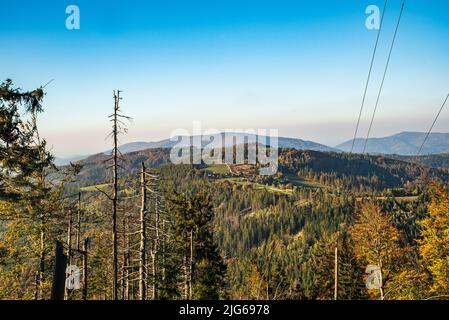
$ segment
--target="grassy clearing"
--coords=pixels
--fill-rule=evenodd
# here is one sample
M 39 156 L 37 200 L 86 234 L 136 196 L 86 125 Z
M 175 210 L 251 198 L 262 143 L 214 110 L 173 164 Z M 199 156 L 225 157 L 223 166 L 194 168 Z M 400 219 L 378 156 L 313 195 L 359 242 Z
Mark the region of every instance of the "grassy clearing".
M 391 197 L 398 202 L 412 202 L 418 200 L 418 196 L 401 196 L 397 197 Z M 378 200 L 386 200 L 390 198 L 384 196 L 380 196 L 375 198 Z M 355 200 L 360 201 L 367 198 L 362 197 L 359 197 Z
M 111 183 L 103 183 L 105 184 L 100 184 L 88 186 L 80 188 L 80 191 L 89 192 L 97 192 L 100 190 L 105 192 L 109 192 L 107 191 L 109 187 L 113 187 Z M 124 188 L 119 190 L 119 192 L 118 196 L 121 197 L 125 197 L 134 196 L 136 191 L 132 189 L 128 188 Z
M 218 174 L 225 175 L 230 173 L 228 166 L 225 164 L 212 164 L 214 165 L 210 165 L 203 169 L 204 171 L 209 172 L 214 174 Z
M 276 211 L 271 208 L 264 208 L 266 209 L 261 209 L 253 211 L 244 216 L 244 219 L 258 218 L 264 216 L 272 215 L 277 213 L 277 211 Z
M 105 184 L 100 184 L 96 185 L 88 186 L 80 188 L 81 191 L 89 192 L 98 191 L 97 188 L 99 189 L 103 189 L 112 184 L 108 183 L 103 183 Z
M 320 183 L 309 180 L 303 179 L 300 178 L 295 175 L 291 174 L 286 174 L 285 176 L 288 180 L 290 182 L 295 186 L 301 187 L 312 188 L 323 188 L 326 187 L 320 184 Z
M 292 189 L 283 189 L 273 186 L 266 185 L 254 182 L 249 181 L 248 179 L 242 178 L 225 178 L 227 179 L 223 179 L 223 181 L 228 181 L 232 183 L 244 186 L 250 186 L 252 189 L 257 190 L 265 190 L 269 192 L 282 194 L 287 195 L 292 195 L 293 191 Z

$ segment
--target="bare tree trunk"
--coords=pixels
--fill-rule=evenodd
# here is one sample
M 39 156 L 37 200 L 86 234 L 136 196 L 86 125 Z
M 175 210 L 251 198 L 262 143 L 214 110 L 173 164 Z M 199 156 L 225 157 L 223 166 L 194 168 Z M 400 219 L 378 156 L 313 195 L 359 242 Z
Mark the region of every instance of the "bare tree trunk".
M 79 192 L 78 195 L 78 199 L 77 218 L 77 224 L 76 243 L 76 247 L 79 252 L 81 250 L 80 246 L 81 228 L 81 192 Z
M 158 271 L 159 239 L 159 219 L 158 196 L 156 192 L 155 209 L 155 222 L 154 220 L 155 228 L 155 232 L 154 245 L 152 259 L 153 266 L 152 270 L 153 276 L 153 300 L 159 299 L 158 298 L 158 286 L 157 288 L 158 280 Z
M 83 283 L 82 296 L 82 300 L 87 300 L 88 286 L 88 258 L 87 243 L 87 239 L 86 239 L 83 244 L 83 249 L 82 247 L 83 255 Z
M 272 247 L 270 249 L 267 248 L 268 251 L 269 249 L 268 257 L 268 270 L 267 275 L 266 294 L 266 300 L 270 300 L 270 286 L 271 278 L 272 266 L 272 262 L 274 254 L 274 251 L 276 247 L 276 245 L 273 241 L 270 246 Z
M 165 225 L 165 219 L 163 219 L 162 224 L 162 235 L 163 233 L 162 239 L 163 239 L 161 243 L 162 255 L 162 263 L 163 267 L 162 270 L 162 279 L 165 283 L 166 277 L 166 237 L 168 237 L 164 234 L 166 234 Z
M 126 215 L 123 219 L 123 255 L 122 278 L 122 291 L 121 298 L 124 300 L 129 300 L 129 267 L 130 263 L 129 258 L 129 249 L 127 233 L 128 231 L 128 223 Z
M 188 234 L 186 229 L 184 232 L 184 282 L 184 299 L 187 300 L 189 299 L 190 288 L 189 287 L 189 253 Z
M 67 240 L 67 266 L 70 266 L 72 262 L 72 209 L 69 209 L 68 220 Z M 65 291 L 65 295 L 64 299 L 67 300 L 70 298 L 70 294 L 69 289 L 66 288 Z
M 35 285 L 34 300 L 38 300 L 39 296 L 39 271 L 36 271 L 35 276 Z
M 192 277 L 193 263 L 193 230 L 191 229 L 189 235 L 186 230 L 185 237 L 185 243 L 184 266 L 185 275 L 184 291 L 185 299 L 187 300 L 191 299 L 192 295 L 192 281 L 193 275 Z
M 191 229 L 190 234 L 190 255 L 189 274 L 189 298 L 192 298 L 192 294 L 193 272 L 193 256 L 194 248 L 193 233 L 193 229 Z
M 123 283 L 122 281 L 123 288 L 122 299 L 126 300 L 130 300 L 130 278 L 134 271 L 132 264 L 131 256 L 130 251 L 130 246 L 129 225 L 129 217 L 125 215 L 123 222 L 123 228 L 124 232 L 123 241 Z
M 67 240 L 67 260 L 69 266 L 71 264 L 72 250 L 72 211 L 73 210 L 69 209 L 68 221 Z
M 40 299 L 44 299 L 45 264 L 46 252 L 45 248 L 46 232 L 46 227 L 45 214 L 41 213 L 39 216 L 41 226 L 40 235 L 40 247 L 39 260 L 38 283 L 38 291 L 36 295 Z M 46 156 L 45 147 L 41 147 L 41 141 L 39 132 L 37 124 L 37 112 L 33 110 L 31 119 L 33 128 L 35 130 L 37 145 L 39 148 L 39 159 L 43 162 L 45 162 Z M 41 190 L 45 190 L 45 172 L 42 168 L 38 177 L 38 185 L 40 186 Z
M 39 299 L 43 300 L 44 298 L 44 293 L 43 289 L 45 278 L 44 274 L 45 272 L 45 240 L 46 236 L 45 229 L 44 217 L 42 215 L 41 220 L 41 228 L 42 228 L 40 232 L 40 258 L 38 278 L 39 280 L 39 293 L 38 295 Z
M 153 277 L 152 286 L 152 300 L 156 300 L 157 299 L 157 295 L 156 274 L 156 254 L 154 250 L 151 255 L 152 259 L 152 279 Z
M 117 91 L 117 94 L 114 93 L 115 104 L 114 108 L 113 123 L 113 137 L 114 141 L 113 156 L 113 196 L 112 200 L 113 204 L 112 227 L 113 257 L 113 278 L 112 299 L 117 301 L 118 285 L 118 255 L 117 232 L 117 209 L 118 187 L 118 123 L 117 125 L 118 119 L 119 102 L 120 96 L 120 91 Z
M 134 281 L 131 281 L 130 286 L 131 289 L 130 294 L 130 299 L 133 300 L 134 300 L 135 285 Z
M 380 295 L 381 300 L 384 300 L 383 279 L 383 265 L 382 260 L 383 259 L 379 258 L 379 262 L 378 263 L 380 275 L 379 276 L 379 282 L 380 286 L 379 287 Z
M 337 300 L 338 298 L 338 247 L 338 243 L 337 242 L 335 248 L 335 252 L 334 271 L 334 300 Z
M 150 288 L 148 285 L 148 284 L 151 279 L 149 278 L 150 274 L 148 271 L 149 270 L 151 269 L 151 266 L 150 266 L 152 259 L 146 259 L 145 271 L 146 269 L 147 273 L 146 271 L 145 277 L 146 281 L 146 294 L 149 298 L 150 296 Z M 151 299 L 153 298 L 153 294 L 151 291 Z M 153 252 L 150 252 L 150 256 L 152 253 Z M 146 233 L 148 234 L 148 230 Z M 152 290 L 152 287 L 151 288 Z
M 189 286 L 189 282 L 188 263 L 188 256 L 187 251 L 188 253 L 187 245 L 186 243 L 186 245 L 184 257 L 184 299 L 187 300 L 189 299 L 189 293 L 190 291 Z
M 139 296 L 140 300 L 145 300 L 146 298 L 145 276 L 146 272 L 145 268 L 146 266 L 146 214 L 147 209 L 146 208 L 146 187 L 145 170 L 145 166 L 143 162 L 141 164 L 141 200 L 140 223 L 140 250 L 139 273 Z

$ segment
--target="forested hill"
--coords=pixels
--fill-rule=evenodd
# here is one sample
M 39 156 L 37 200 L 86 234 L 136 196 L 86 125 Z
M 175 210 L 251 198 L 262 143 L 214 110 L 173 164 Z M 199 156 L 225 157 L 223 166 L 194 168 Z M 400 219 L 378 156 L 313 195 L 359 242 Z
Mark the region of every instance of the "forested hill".
M 427 178 L 436 178 L 447 179 L 448 175 L 445 171 L 409 162 L 393 159 L 383 156 L 373 156 L 357 154 L 327 153 L 312 151 L 301 151 L 290 149 L 281 151 L 280 157 L 281 171 L 290 174 L 295 173 L 297 176 L 306 177 L 327 185 L 336 184 L 343 184 L 347 187 L 368 185 L 373 188 L 377 189 L 401 187 L 410 182 Z
M 370 153 L 385 154 L 415 155 L 420 148 L 427 135 L 427 132 L 402 132 L 391 136 L 380 138 L 369 138 L 366 144 L 366 152 Z M 448 153 L 449 149 L 449 133 L 430 133 L 421 151 L 421 154 L 435 154 Z M 359 138 L 354 141 L 350 140 L 336 146 L 337 149 L 349 152 L 354 144 L 354 152 L 359 153 L 364 149 L 365 139 Z
M 430 155 L 412 156 L 392 155 L 388 155 L 389 158 L 395 159 L 399 160 L 418 164 L 429 167 L 436 168 L 440 168 L 448 171 L 449 167 L 449 154 L 436 154 Z
M 279 153 L 279 173 L 274 177 L 265 178 L 272 182 L 275 180 L 284 184 L 291 183 L 292 185 L 301 184 L 297 181 L 313 181 L 323 185 L 343 185 L 347 188 L 357 187 L 362 189 L 366 187 L 374 189 L 401 187 L 410 182 L 415 182 L 421 178 L 429 177 L 447 179 L 449 172 L 417 164 L 381 156 L 374 156 L 305 150 L 287 149 L 281 149 Z M 142 161 L 150 168 L 154 168 L 170 162 L 170 149 L 157 148 L 128 153 L 121 156 L 121 167 L 123 175 L 138 172 Z M 79 176 L 81 185 L 86 185 L 103 182 L 111 178 L 111 173 L 105 164 L 112 156 L 103 154 L 97 154 L 86 159 L 81 162 L 84 166 Z M 235 170 L 231 172 L 224 172 L 225 175 L 234 175 L 246 176 L 245 172 Z
M 170 149 L 156 148 L 132 152 L 124 154 L 120 154 L 119 158 L 121 173 L 129 174 L 139 171 L 141 162 L 144 162 L 148 168 L 157 167 L 170 161 Z M 94 183 L 99 183 L 111 178 L 111 171 L 108 167 L 108 163 L 110 165 L 112 156 L 104 153 L 98 153 L 100 154 L 93 155 L 79 162 L 83 165 L 83 168 L 78 176 L 81 185 L 88 185 Z

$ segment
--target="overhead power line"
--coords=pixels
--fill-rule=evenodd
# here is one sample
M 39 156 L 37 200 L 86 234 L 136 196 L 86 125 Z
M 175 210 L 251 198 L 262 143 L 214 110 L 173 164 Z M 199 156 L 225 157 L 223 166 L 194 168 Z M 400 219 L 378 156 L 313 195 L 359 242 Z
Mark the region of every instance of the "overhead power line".
M 356 139 L 364 106 L 367 92 L 371 76 L 373 65 L 375 58 L 378 46 L 381 31 L 385 13 L 387 6 L 388 0 L 385 0 L 384 8 L 383 10 L 379 28 L 371 61 L 368 75 L 364 90 L 363 97 L 357 122 L 351 149 L 350 153 L 351 152 L 352 154 L 354 147 L 355 143 L 355 139 Z
M 392 53 L 396 39 L 400 23 L 403 13 L 405 5 L 405 1 L 403 1 L 401 8 L 400 14 L 398 19 L 395 31 L 391 45 L 387 61 L 382 80 L 377 97 L 375 106 L 371 120 L 370 124 L 365 141 L 363 151 L 362 153 L 365 153 L 367 145 L 367 144 L 371 131 L 374 120 L 377 110 L 380 98 L 383 88 L 390 61 Z
M 41 87 L 43 89 L 48 85 L 56 79 L 52 79 L 50 80 L 46 83 L 46 84 Z
M 432 124 L 423 141 L 422 145 L 421 145 L 417 154 L 417 156 L 420 155 L 421 152 L 429 136 L 441 113 L 449 98 L 449 94 L 448 94 L 445 99 L 436 116 Z

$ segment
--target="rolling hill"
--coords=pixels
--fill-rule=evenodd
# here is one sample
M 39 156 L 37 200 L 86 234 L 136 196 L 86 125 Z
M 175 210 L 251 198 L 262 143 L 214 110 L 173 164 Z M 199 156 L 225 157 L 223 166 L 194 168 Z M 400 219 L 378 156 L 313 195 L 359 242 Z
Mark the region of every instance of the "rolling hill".
M 181 137 L 176 137 L 179 141 L 174 141 L 167 139 L 155 142 L 134 142 L 125 144 L 119 147 L 120 152 L 125 153 L 153 148 L 171 148 L 176 145 L 184 147 L 186 146 L 186 142 L 191 141 L 188 139 L 198 139 L 199 136 L 188 137 L 185 136 Z M 299 150 L 332 151 L 337 151 L 337 150 L 322 144 L 314 142 L 295 138 L 279 137 L 278 140 L 278 144 L 279 148 L 293 148 Z M 267 137 L 250 134 L 240 133 L 228 133 L 231 134 L 224 139 L 223 147 L 229 147 L 239 142 L 244 143 L 244 138 L 248 137 L 251 139 L 257 139 L 263 143 L 267 141 Z M 223 133 L 212 135 L 213 139 L 209 141 L 203 141 L 202 147 L 209 148 L 216 148 L 220 144 L 219 139 L 223 139 Z M 233 137 L 237 137 L 237 141 L 233 141 Z
M 312 181 L 328 184 L 341 179 L 346 179 L 346 185 L 352 185 L 369 186 L 376 189 L 391 187 L 400 187 L 409 182 L 425 177 L 448 179 L 447 171 L 431 168 L 421 165 L 381 156 L 373 156 L 354 154 L 350 155 L 344 153 L 298 150 L 291 148 L 280 149 L 279 158 L 279 173 L 275 176 L 286 178 L 286 183 L 290 182 L 296 184 L 297 180 Z M 170 148 L 153 148 L 124 154 L 123 158 L 121 175 L 139 172 L 141 162 L 145 163 L 147 168 L 153 168 L 170 163 Z M 111 171 L 106 163 L 110 156 L 103 154 L 97 154 L 82 161 L 84 166 L 78 178 L 82 186 L 98 183 L 102 183 L 111 179 Z M 227 171 L 229 176 L 233 176 L 232 172 Z M 250 175 L 254 179 L 258 179 L 255 175 Z M 276 177 L 267 176 L 268 180 Z
M 138 141 L 124 144 L 119 147 L 120 152 L 123 154 L 150 149 L 170 149 L 175 146 L 182 147 L 186 147 L 189 139 L 198 138 L 198 136 L 192 137 L 185 137 L 177 137 L 178 140 L 173 141 L 169 139 L 159 140 L 161 141 L 150 142 Z M 279 137 L 278 140 L 278 144 L 279 148 L 291 148 L 299 150 L 332 151 L 338 151 L 338 150 L 319 143 L 295 138 Z M 248 135 L 243 133 L 231 133 L 231 135 L 238 138 L 234 141 L 231 137 L 227 137 L 224 141 L 223 147 L 228 148 L 232 146 L 236 143 L 244 143 L 244 137 L 248 136 L 252 139 L 256 139 L 256 137 L 263 143 L 267 141 L 265 136 Z M 56 164 L 62 166 L 67 165 L 71 162 L 87 159 L 90 156 L 76 156 L 78 157 L 64 158 L 56 158 Z M 215 149 L 219 145 L 218 140 L 223 133 L 212 135 L 213 138 L 210 142 L 204 141 L 202 145 L 204 148 Z M 102 154 L 111 154 L 111 150 L 107 150 Z
M 426 133 L 420 132 L 404 132 L 390 136 L 381 138 L 372 138 L 368 139 L 366 152 L 373 154 L 387 154 L 410 155 L 416 155 L 425 138 Z M 449 133 L 431 133 L 428 138 L 421 152 L 422 155 L 449 153 Z M 355 141 L 354 153 L 362 153 L 365 139 L 361 138 L 357 138 Z M 352 139 L 336 146 L 336 148 L 347 152 L 351 150 L 353 140 Z

